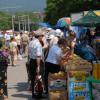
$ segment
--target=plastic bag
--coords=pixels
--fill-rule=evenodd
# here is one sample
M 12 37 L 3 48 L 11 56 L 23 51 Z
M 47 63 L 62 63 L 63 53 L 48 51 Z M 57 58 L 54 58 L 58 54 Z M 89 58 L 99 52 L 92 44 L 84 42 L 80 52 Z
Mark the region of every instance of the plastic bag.
M 44 88 L 42 77 L 41 75 L 36 75 L 34 85 L 34 95 L 38 97 L 42 97 L 42 95 L 44 92 L 45 91 Z

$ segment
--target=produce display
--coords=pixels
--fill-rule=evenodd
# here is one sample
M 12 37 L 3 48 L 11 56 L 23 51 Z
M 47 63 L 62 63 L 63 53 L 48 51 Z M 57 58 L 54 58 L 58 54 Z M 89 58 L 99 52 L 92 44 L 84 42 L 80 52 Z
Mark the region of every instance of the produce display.
M 94 62 L 93 65 L 93 75 L 94 79 L 99 80 L 100 80 L 100 62 Z
M 87 71 L 70 71 L 68 72 L 68 76 L 70 80 L 70 81 L 77 82 L 82 82 L 86 81 L 86 77 L 90 76 L 89 75 L 89 72 Z
M 65 57 L 65 58 L 60 61 L 60 65 L 65 68 L 66 73 L 61 72 L 53 74 L 50 73 L 49 76 L 48 81 L 49 99 L 52 100 L 68 100 L 66 99 L 71 100 L 93 100 L 90 98 L 92 98 L 90 90 L 90 85 L 88 81 L 87 82 L 87 77 L 91 76 L 90 75 L 90 71 L 92 71 L 92 67 L 93 67 L 91 63 L 86 60 L 83 59 L 75 54 L 72 55 L 70 51 L 68 51 L 68 52 Z M 93 76 L 97 79 L 99 79 L 100 73 L 98 68 L 99 64 L 94 64 L 93 72 Z M 67 91 L 69 92 L 64 92 L 66 91 Z M 68 89 L 67 87 L 68 85 Z M 61 92 L 62 90 L 63 92 Z
M 82 59 L 82 58 L 75 54 L 71 55 L 71 52 L 67 52 L 69 53 L 65 56 L 65 58 L 60 61 L 60 65 L 65 68 L 66 71 L 73 70 L 92 70 L 92 67 L 91 63 L 86 60 Z
M 66 66 L 66 71 L 71 70 L 92 70 L 92 66 L 91 63 L 83 59 L 75 54 L 67 61 Z

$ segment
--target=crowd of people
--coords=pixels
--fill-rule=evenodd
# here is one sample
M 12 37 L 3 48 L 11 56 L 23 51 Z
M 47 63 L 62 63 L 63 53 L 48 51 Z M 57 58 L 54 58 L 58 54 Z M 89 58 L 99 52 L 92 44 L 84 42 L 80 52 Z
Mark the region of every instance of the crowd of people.
M 16 67 L 16 63 L 17 59 L 18 59 L 22 60 L 24 56 L 25 57 L 26 57 L 28 52 L 27 50 L 28 50 L 27 46 L 28 48 L 29 38 L 29 37 L 27 33 L 24 34 L 23 32 L 23 34 L 18 32 L 16 32 L 12 35 L 11 33 L 11 35 L 6 33 L 4 30 L 0 35 L 3 37 L 0 37 L 0 100 L 6 100 L 8 98 L 7 83 L 7 69 L 9 65 L 9 64 L 14 67 L 15 65 Z
M 16 66 L 16 60 L 18 59 L 22 60 L 24 56 L 28 58 L 27 73 L 28 71 L 28 79 L 29 89 L 33 90 L 32 91 L 32 98 L 36 97 L 35 96 L 35 89 L 34 91 L 35 83 L 35 79 L 37 75 L 41 75 L 42 77 L 45 89 L 45 94 L 48 94 L 48 74 L 51 73 L 55 73 L 60 71 L 64 71 L 64 67 L 60 66 L 59 64 L 61 59 L 64 59 L 68 54 L 69 52 L 70 56 L 68 57 L 70 57 L 73 55 L 75 46 L 80 40 L 77 39 L 76 34 L 75 32 L 69 29 L 67 32 L 68 33 L 66 38 L 64 37 L 65 35 L 65 33 L 59 29 L 45 28 L 41 28 L 37 30 L 30 32 L 31 33 L 24 31 L 26 32 L 14 32 L 11 36 L 3 32 L 2 32 L 5 42 L 3 43 L 4 42 L 0 40 L 0 79 L 0 97 L 4 96 L 4 100 L 8 97 L 7 88 L 7 69 L 9 62 L 9 58 L 10 56 L 10 61 L 12 66 Z M 90 41 L 87 43 L 92 43 L 93 40 L 91 40 L 87 39 Z M 91 32 L 94 33 L 91 37 L 93 37 L 95 33 L 94 31 Z M 64 52 L 63 52 L 66 47 L 68 49 Z M 85 37 L 82 39 L 85 40 Z M 89 34 L 88 37 L 89 38 L 90 38 Z M 89 44 L 90 46 L 92 45 L 90 44 Z M 3 47 L 4 46 L 6 47 Z

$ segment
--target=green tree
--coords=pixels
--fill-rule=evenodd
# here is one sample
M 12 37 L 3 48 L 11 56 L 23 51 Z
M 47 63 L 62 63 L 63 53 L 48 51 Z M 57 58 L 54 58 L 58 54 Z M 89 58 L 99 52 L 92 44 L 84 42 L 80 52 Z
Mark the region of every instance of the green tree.
M 65 16 L 69 17 L 71 13 L 75 12 L 79 12 L 92 9 L 94 10 L 95 9 L 100 9 L 100 6 L 97 5 L 100 5 L 100 1 L 99 3 L 98 0 L 96 0 L 96 3 L 95 0 L 47 0 L 47 6 L 45 10 L 45 15 L 46 15 L 44 19 L 44 21 L 46 21 L 54 25 L 55 25 L 55 24 L 59 18 L 63 17 L 67 17 Z
M 0 30 L 10 29 L 11 27 L 11 16 L 9 14 L 2 12 L 0 12 Z
M 47 6 L 45 10 L 46 15 L 44 20 L 47 21 L 52 24 L 55 24 L 59 18 L 64 17 L 69 17 L 72 10 L 73 12 L 77 9 L 80 9 L 80 6 L 78 5 L 82 5 L 82 0 L 76 0 L 78 1 L 74 0 L 47 0 Z

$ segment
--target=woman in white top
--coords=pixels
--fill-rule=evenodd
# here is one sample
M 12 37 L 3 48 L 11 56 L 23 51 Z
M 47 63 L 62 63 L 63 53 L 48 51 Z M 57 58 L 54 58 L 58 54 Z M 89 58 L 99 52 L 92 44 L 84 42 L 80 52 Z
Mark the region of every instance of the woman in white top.
M 54 73 L 56 73 L 60 71 L 61 69 L 60 65 L 59 64 L 60 61 L 64 56 L 62 52 L 62 47 L 63 49 L 66 45 L 66 40 L 64 39 L 59 39 L 57 44 L 53 45 L 49 50 L 49 51 L 45 64 L 45 83 L 46 89 L 46 93 L 48 93 L 48 76 L 49 72 Z
M 20 52 L 21 40 L 20 32 L 19 34 L 17 31 L 15 38 L 15 39 L 17 43 L 18 51 L 18 55 Z
M 21 51 L 21 37 L 19 32 L 17 32 L 15 38 L 15 39 L 17 43 L 17 49 L 18 47 L 17 55 L 19 60 L 22 60 Z
M 17 49 L 18 51 L 17 47 L 17 43 L 14 37 L 11 38 L 10 46 L 9 44 L 11 57 L 12 66 L 15 66 L 16 65 L 17 53 Z

